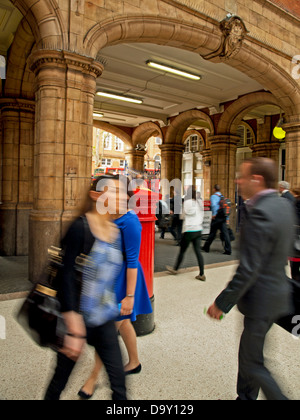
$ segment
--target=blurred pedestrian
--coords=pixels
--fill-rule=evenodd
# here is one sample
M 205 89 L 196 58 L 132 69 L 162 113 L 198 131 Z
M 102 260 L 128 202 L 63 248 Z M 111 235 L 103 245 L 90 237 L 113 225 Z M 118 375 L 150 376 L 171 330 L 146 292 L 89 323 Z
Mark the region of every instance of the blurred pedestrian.
M 211 224 L 210 233 L 202 249 L 209 254 L 210 247 L 216 236 L 218 230 L 220 230 L 222 237 L 224 241 L 224 255 L 231 255 L 232 250 L 231 245 L 227 224 L 228 221 L 224 213 L 225 212 L 220 211 L 220 203 L 223 196 L 220 190 L 221 190 L 220 186 L 217 183 L 214 187 L 214 194 L 210 197 L 211 202 L 212 220 Z
M 172 274 L 177 274 L 179 268 L 183 260 L 185 252 L 186 252 L 191 242 L 192 244 L 197 258 L 199 269 L 199 275 L 196 276 L 196 279 L 203 281 L 207 280 L 204 274 L 204 261 L 201 252 L 201 239 L 203 226 L 204 210 L 202 201 L 196 199 L 196 191 L 194 186 L 190 186 L 187 192 L 187 195 L 184 201 L 183 208 L 183 218 L 182 237 L 180 245 L 180 251 L 174 268 L 166 265 L 166 269 Z
M 123 265 L 116 282 L 116 289 L 117 301 L 121 304 L 120 315 L 116 320 L 116 326 L 121 335 L 126 347 L 129 359 L 128 363 L 124 366 L 125 375 L 136 374 L 140 372 L 142 368 L 138 355 L 137 338 L 132 322 L 136 321 L 136 315 L 152 313 L 152 308 L 146 284 L 142 267 L 139 260 L 142 226 L 135 212 L 131 210 L 127 210 L 127 194 L 125 198 L 126 204 L 126 214 L 117 211 L 114 217 L 115 222 L 121 232 L 122 242 L 122 249 L 124 257 Z M 96 352 L 95 357 L 95 364 L 92 372 L 85 384 L 79 392 L 80 396 L 85 399 L 91 398 L 94 392 L 101 368 L 103 363 Z M 125 178 L 121 176 L 121 182 L 127 183 Z M 123 209 L 124 205 L 118 207 Z
M 282 197 L 288 199 L 292 203 L 294 204 L 296 200 L 295 199 L 294 195 L 290 192 L 290 184 L 286 181 L 280 181 L 278 184 L 278 189 L 281 196 Z
M 295 233 L 294 244 L 292 254 L 289 259 L 290 263 L 291 270 L 291 274 L 293 279 L 300 283 L 300 188 L 296 188 L 292 190 L 292 192 L 295 198 L 296 223 L 295 229 Z
M 287 399 L 265 366 L 263 350 L 266 336 L 274 322 L 291 311 L 291 291 L 285 269 L 293 235 L 294 213 L 288 201 L 279 197 L 276 188 L 278 168 L 274 161 L 264 158 L 253 158 L 244 162 L 241 166 L 237 182 L 242 196 L 246 202 L 241 234 L 240 262 L 235 275 L 229 284 L 210 307 L 207 314 L 213 318 L 219 319 L 223 313 L 227 313 L 237 304 L 240 311 L 244 316 L 244 329 L 241 339 L 239 353 L 239 367 L 237 387 L 238 399 L 243 400 L 254 400 L 258 398 L 260 387 L 268 400 L 283 400 Z
M 88 195 L 83 217 L 77 219 L 70 227 L 63 241 L 64 257 L 64 266 L 58 294 L 68 333 L 65 340 L 63 349 L 57 355 L 57 363 L 54 375 L 46 392 L 45 400 L 58 400 L 67 383 L 73 369 L 82 352 L 86 341 L 93 346 L 104 364 L 109 377 L 113 400 L 126 400 L 125 376 L 119 343 L 114 321 L 119 312 L 115 292 L 115 282 L 123 263 L 120 232 L 111 219 L 108 206 L 105 213 L 100 213 L 96 207 L 97 201 L 106 193 L 106 203 L 109 197 L 105 191 L 108 182 L 115 183 L 110 177 L 100 177 L 94 181 Z M 82 281 L 79 285 L 75 269 L 77 257 L 83 252 L 83 248 L 85 243 L 89 244 L 89 264 L 85 266 Z

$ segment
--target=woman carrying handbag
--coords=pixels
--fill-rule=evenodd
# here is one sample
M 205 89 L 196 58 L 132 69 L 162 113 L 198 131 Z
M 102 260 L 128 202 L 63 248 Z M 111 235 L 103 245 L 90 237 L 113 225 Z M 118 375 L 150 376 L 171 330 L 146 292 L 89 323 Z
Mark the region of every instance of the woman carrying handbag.
M 97 211 L 97 202 L 105 192 L 105 197 L 108 197 L 107 188 L 113 184 L 114 194 L 118 194 L 118 184 L 110 177 L 100 177 L 94 181 L 88 195 L 84 212 L 86 219 L 82 217 L 76 220 L 71 226 L 63 242 L 64 256 L 64 266 L 58 296 L 68 333 L 64 342 L 64 346 L 57 355 L 57 363 L 54 375 L 50 383 L 45 396 L 45 400 L 58 400 L 67 383 L 73 369 L 84 348 L 85 343 L 92 345 L 103 362 L 107 371 L 114 400 L 127 400 L 126 394 L 125 377 L 120 349 L 114 320 L 118 315 L 119 311 L 115 294 L 115 281 L 122 266 L 123 259 L 121 248 L 121 239 L 119 230 L 111 220 L 109 204 L 105 213 Z M 75 270 L 76 258 L 80 255 L 87 231 L 91 248 L 82 277 L 82 285 L 78 283 Z M 89 229 L 85 229 L 84 223 L 87 223 Z

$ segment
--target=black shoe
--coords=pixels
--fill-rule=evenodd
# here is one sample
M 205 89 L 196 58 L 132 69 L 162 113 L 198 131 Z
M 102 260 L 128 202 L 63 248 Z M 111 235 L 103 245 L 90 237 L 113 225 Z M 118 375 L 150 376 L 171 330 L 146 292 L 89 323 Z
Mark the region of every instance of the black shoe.
M 209 250 L 203 246 L 202 249 L 204 252 L 209 253 Z
M 142 368 L 142 367 L 140 363 L 137 367 L 131 370 L 125 372 L 126 377 L 127 375 L 140 373 Z
M 223 251 L 223 255 L 231 255 L 231 252 L 225 251 L 224 253 Z

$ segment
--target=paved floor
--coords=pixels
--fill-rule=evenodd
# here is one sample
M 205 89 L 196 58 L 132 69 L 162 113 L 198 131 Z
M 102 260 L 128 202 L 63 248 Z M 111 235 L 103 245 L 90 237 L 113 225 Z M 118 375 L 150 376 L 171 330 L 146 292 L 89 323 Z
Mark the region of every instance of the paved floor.
M 32 286 L 31 282 L 28 281 L 28 257 L 0 257 L 0 298 L 1 300 L 1 295 L 16 292 L 29 291 Z M 156 233 L 155 244 L 155 273 L 161 272 L 165 271 L 165 266 L 168 265 L 174 266 L 180 248 L 177 246 L 170 233 L 166 233 L 164 241 L 159 238 L 159 233 Z M 209 254 L 203 253 L 204 260 L 206 265 L 217 263 L 226 263 L 226 262 L 238 259 L 238 253 L 236 249 L 238 241 L 233 242 L 232 245 L 233 251 L 231 256 L 221 254 L 224 251 L 220 240 L 216 239 L 211 246 L 211 251 Z M 195 254 L 191 245 L 186 253 L 183 261 L 182 268 L 197 267 L 197 262 Z
M 141 373 L 128 378 L 127 384 L 129 397 L 135 400 L 209 400 L 226 399 L 231 400 L 236 398 L 237 354 L 242 318 L 235 308 L 221 322 L 213 321 L 204 316 L 203 311 L 215 298 L 230 279 L 235 269 L 234 264 L 219 267 L 206 269 L 207 282 L 203 283 L 194 279 L 197 272 L 185 271 L 176 276 L 167 276 L 157 275 L 154 282 L 155 304 L 155 321 L 156 327 L 153 333 L 138 339 L 139 353 L 143 368 Z M 38 347 L 32 343 L 15 321 L 14 316 L 22 301 L 17 299 L 0 302 L 0 316 L 6 320 L 6 340 L 0 339 L 0 399 L 25 400 L 37 400 L 42 399 L 53 368 L 53 353 Z M 288 398 L 296 400 L 300 398 L 299 353 L 300 342 L 275 325 L 269 335 L 266 350 L 266 357 L 268 365 L 280 383 Z M 91 348 L 87 348 L 71 378 L 62 399 L 78 399 L 77 392 L 86 378 L 93 363 L 93 352 Z M 94 399 L 110 399 L 110 393 L 106 375 L 104 371 L 99 378 L 99 386 L 95 394 Z M 120 338 L 125 364 L 126 356 L 123 343 Z

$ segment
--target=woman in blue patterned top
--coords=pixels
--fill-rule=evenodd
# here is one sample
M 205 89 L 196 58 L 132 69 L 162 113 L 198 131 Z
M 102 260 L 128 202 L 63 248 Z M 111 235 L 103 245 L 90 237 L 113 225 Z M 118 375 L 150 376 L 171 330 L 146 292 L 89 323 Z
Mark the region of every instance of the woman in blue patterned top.
M 127 190 L 127 178 L 121 176 L 119 190 L 126 193 L 118 197 L 120 203 L 116 212 L 115 221 L 121 232 L 122 242 L 122 249 L 124 257 L 124 262 L 116 283 L 116 289 L 117 301 L 121 304 L 120 315 L 117 319 L 117 327 L 125 344 L 130 359 L 124 368 L 126 375 L 138 373 L 142 370 L 138 355 L 136 334 L 133 326 L 131 322 L 136 320 L 136 316 L 140 314 L 147 314 L 152 312 L 152 307 L 148 293 L 143 271 L 139 258 L 142 226 L 135 212 L 130 210 L 127 212 L 127 192 L 130 196 L 130 191 Z M 102 364 L 96 353 L 96 359 L 94 368 L 89 378 L 79 393 L 82 398 L 89 399 L 93 394 Z
M 115 283 L 123 262 L 120 233 L 111 219 L 111 213 L 108 206 L 102 213 L 95 207 L 105 191 L 105 183 L 110 182 L 118 186 L 116 181 L 108 177 L 102 177 L 94 182 L 88 196 L 87 205 L 82 217 L 78 218 L 71 226 L 63 240 L 64 258 L 64 266 L 59 285 L 58 296 L 68 333 L 65 339 L 63 349 L 58 353 L 55 373 L 47 390 L 45 400 L 58 400 L 67 383 L 76 362 L 83 350 L 85 342 L 95 347 L 96 352 L 103 361 L 110 380 L 112 392 L 112 398 L 116 400 L 126 400 L 125 376 L 119 343 L 114 321 L 119 312 L 115 292 Z M 75 268 L 78 261 L 78 256 L 83 253 L 88 256 L 83 267 L 82 282 L 79 283 Z

